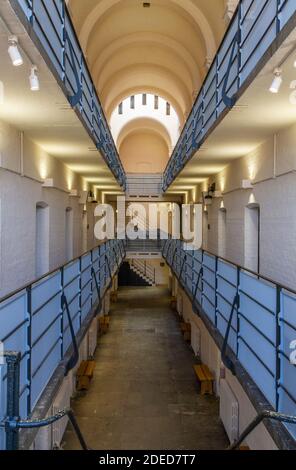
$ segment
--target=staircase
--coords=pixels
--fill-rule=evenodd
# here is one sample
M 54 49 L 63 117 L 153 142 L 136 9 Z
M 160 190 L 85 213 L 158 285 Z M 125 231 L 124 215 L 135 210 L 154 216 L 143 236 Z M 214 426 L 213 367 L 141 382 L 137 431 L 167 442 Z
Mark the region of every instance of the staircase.
M 126 189 L 127 197 L 136 198 L 151 198 L 151 199 L 160 197 L 162 194 L 162 182 L 163 184 L 162 174 L 127 174 L 127 180 Z
M 130 264 L 131 270 L 137 274 L 139 276 L 146 282 L 151 286 L 156 286 L 156 274 L 155 269 L 150 266 L 145 260 L 135 259 L 137 260 L 131 260 Z

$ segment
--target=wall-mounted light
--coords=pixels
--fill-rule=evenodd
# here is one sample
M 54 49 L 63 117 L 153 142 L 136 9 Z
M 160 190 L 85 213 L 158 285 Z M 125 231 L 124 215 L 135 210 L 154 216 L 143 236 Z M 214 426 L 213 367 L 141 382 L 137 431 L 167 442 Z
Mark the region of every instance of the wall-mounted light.
M 252 194 L 254 193 L 250 194 L 249 200 L 247 206 L 247 208 L 252 209 L 259 208 L 259 206 L 258 202 L 257 202 L 254 194 Z
M 77 197 L 79 196 L 78 191 L 77 189 L 72 189 L 70 192 L 69 196 L 72 197 Z
M 13 35 L 8 37 L 8 53 L 12 62 L 12 64 L 16 67 L 20 66 L 23 64 L 23 60 L 20 52 L 18 46 L 18 40 L 17 36 Z
M 30 77 L 29 75 L 30 87 L 31 91 L 39 91 L 40 89 L 40 87 L 38 75 L 37 70 L 38 72 L 37 66 L 33 65 L 31 68 Z
M 278 68 L 274 70 L 274 77 L 271 85 L 269 89 L 270 92 L 274 94 L 277 94 L 279 91 L 283 81 L 282 77 L 282 73 L 281 69 Z
M 225 207 L 223 199 L 220 204 L 220 206 L 219 210 L 223 212 L 226 212 L 226 208 Z

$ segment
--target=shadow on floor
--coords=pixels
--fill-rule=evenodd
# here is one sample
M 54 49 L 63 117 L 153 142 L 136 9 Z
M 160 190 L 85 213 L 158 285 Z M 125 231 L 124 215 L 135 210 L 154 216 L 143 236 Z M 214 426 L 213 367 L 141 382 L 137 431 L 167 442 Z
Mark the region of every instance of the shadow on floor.
M 110 329 L 106 335 L 100 338 L 96 356 L 96 366 L 94 378 L 89 391 L 85 394 L 74 399 L 72 405 L 84 436 L 90 448 L 98 450 L 173 450 L 218 450 L 227 448 L 228 440 L 219 418 L 219 401 L 213 397 L 203 397 L 198 394 L 198 384 L 192 367 L 196 360 L 189 346 L 185 343 L 181 334 L 177 318 L 169 307 L 169 292 L 163 288 L 122 288 L 119 293 L 118 303 L 112 305 Z M 80 449 L 70 425 L 64 437 L 64 450 Z

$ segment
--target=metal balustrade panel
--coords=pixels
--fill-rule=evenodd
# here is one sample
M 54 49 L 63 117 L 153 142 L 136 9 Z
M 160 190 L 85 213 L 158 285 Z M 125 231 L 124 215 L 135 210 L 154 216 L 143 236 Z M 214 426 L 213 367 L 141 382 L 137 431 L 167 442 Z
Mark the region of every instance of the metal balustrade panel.
M 217 285 L 216 296 L 217 308 L 216 312 L 217 316 L 217 328 L 223 337 L 225 337 L 226 330 L 230 319 L 230 316 L 234 299 L 237 293 L 238 285 L 238 272 L 235 266 L 221 260 L 218 260 L 217 265 Z M 238 320 L 238 309 L 235 308 L 230 330 L 228 342 L 229 347 L 237 354 L 237 342 Z
M 101 105 L 85 59 L 65 4 L 64 0 L 44 0 L 40 1 L 18 0 L 12 0 L 18 3 L 23 12 L 30 27 L 34 32 L 54 69 L 60 81 L 64 83 L 66 93 L 71 105 L 80 113 L 82 120 L 96 147 L 103 152 L 103 157 L 120 185 L 125 189 L 125 173 Z
M 20 6 L 28 20 L 30 20 L 32 12 L 32 4 L 33 0 L 18 0 L 18 2 Z
M 6 416 L 7 402 L 6 398 L 7 388 L 7 383 L 5 378 L 7 373 L 7 366 L 3 364 L 4 365 L 0 365 L 0 423 Z M 6 445 L 6 435 L 5 431 L 3 427 L 0 427 L 0 450 L 5 449 Z
M 282 30 L 283 28 L 296 11 L 296 1 L 279 0 L 279 21 L 280 29 Z
M 239 91 L 254 71 L 264 55 L 275 41 L 280 32 L 296 12 L 296 0 L 241 0 L 232 20 L 214 59 L 211 67 L 171 156 L 164 173 L 163 191 L 166 191 L 182 168 L 184 163 L 188 161 L 195 153 L 202 143 L 205 135 L 211 131 L 217 120 L 226 109 L 230 109 L 234 104 Z M 192 117 L 196 115 L 201 108 L 201 112 L 199 117 L 198 132 Z
M 202 284 L 201 279 L 202 259 L 203 255 L 201 250 L 197 251 L 194 251 L 193 256 L 193 279 L 192 277 L 193 284 L 192 289 L 194 289 L 194 295 L 196 292 L 196 296 L 194 300 L 195 301 L 196 300 L 201 306 L 202 302 Z M 199 285 L 197 287 L 197 285 L 198 280 L 199 281 Z
M 18 350 L 21 354 L 20 371 L 20 388 L 21 394 L 20 413 L 23 418 L 27 413 L 27 397 L 28 391 L 27 387 L 28 371 L 28 348 L 27 335 L 29 323 L 27 290 L 23 290 L 0 304 L 0 340 L 3 344 L 4 351 Z M 6 366 L 0 366 L 2 383 L 1 386 L 2 391 L 6 389 Z
M 92 275 L 91 271 L 92 265 L 92 257 L 90 252 L 81 258 L 81 322 L 83 321 L 91 309 L 92 303 L 92 292 L 93 288 L 92 283 Z
M 277 291 L 275 286 L 269 285 L 249 273 L 241 272 L 239 289 L 240 297 L 240 305 L 239 310 L 240 326 L 238 338 L 238 358 L 239 360 L 265 396 L 274 407 L 276 407 L 276 352 L 277 319 L 276 315 L 277 309 Z
M 296 404 L 296 365 L 291 364 L 290 355 L 295 348 L 292 349 L 291 346 L 296 339 L 296 296 L 288 293 L 289 292 L 282 292 L 281 297 L 281 306 L 280 319 L 281 333 L 279 353 L 280 363 L 279 399 L 279 412 L 295 414 Z M 287 427 L 296 440 L 296 425 L 287 425 Z
M 83 322 L 98 299 L 96 287 L 92 273 L 92 267 L 96 274 L 102 297 L 110 281 L 110 274 L 106 264 L 106 255 L 111 259 L 111 276 L 116 270 L 124 255 L 124 251 L 119 249 L 119 241 L 112 240 L 96 248 L 15 294 L 0 302 L 0 339 L 3 343 L 5 351 L 12 350 L 21 352 L 20 377 L 20 412 L 22 418 L 27 418 L 34 408 L 61 360 L 72 345 L 72 340 L 69 322 L 65 306 L 62 310 L 62 293 L 67 301 L 75 335 L 79 333 Z M 0 420 L 5 417 L 6 407 L 6 365 L 0 365 Z M 0 449 L 5 448 L 5 437 L 2 431 L 0 435 Z M 113 249 L 116 249 L 116 258 Z
M 235 305 L 228 340 L 228 344 L 240 363 L 275 410 L 284 413 L 295 415 L 296 403 L 296 366 L 291 363 L 291 352 L 296 349 L 291 349 L 291 344 L 295 346 L 296 334 L 296 294 L 278 285 L 232 263 L 210 254 L 203 250 L 187 251 L 181 241 L 169 240 L 164 253 L 164 257 L 172 267 L 175 276 L 179 277 L 178 264 L 178 259 L 187 254 L 186 269 L 186 275 L 180 279 L 181 284 L 191 294 L 192 302 L 197 301 L 201 307 L 201 312 L 205 315 L 224 339 L 230 318 L 231 308 Z M 288 431 L 296 438 L 296 425 L 286 425 Z M 171 265 L 175 247 L 178 247 L 177 260 Z M 238 298 L 238 309 L 233 301 Z
M 60 79 L 63 79 L 64 69 L 64 59 L 63 55 L 64 45 L 63 8 L 63 4 L 62 0 L 58 0 L 54 2 L 51 0 L 45 0 L 41 1 L 32 1 L 32 19 L 31 21 L 32 27 L 40 42 L 46 51 L 50 60 L 54 67 Z
M 61 313 L 61 273 L 59 271 L 54 274 L 31 286 L 31 308 L 30 306 L 31 326 L 30 364 L 31 370 L 31 405 L 28 413 L 33 408 L 56 367 L 61 359 L 60 329 Z
M 202 307 L 204 311 L 210 320 L 215 324 L 216 311 L 215 304 L 216 295 L 215 292 L 216 279 L 215 266 L 215 259 L 212 255 L 204 254 L 203 259 L 202 293 Z

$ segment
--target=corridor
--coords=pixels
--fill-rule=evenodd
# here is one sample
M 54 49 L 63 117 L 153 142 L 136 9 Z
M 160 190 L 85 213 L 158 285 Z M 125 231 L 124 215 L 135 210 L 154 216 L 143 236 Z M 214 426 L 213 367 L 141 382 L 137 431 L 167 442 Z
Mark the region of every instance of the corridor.
M 112 306 L 110 328 L 108 333 L 100 338 L 96 354 L 96 368 L 89 392 L 77 395 L 71 404 L 89 447 L 96 450 L 112 450 L 143 449 L 164 450 L 177 449 L 181 450 L 226 449 L 228 441 L 219 417 L 219 404 L 216 398 L 201 396 L 198 392 L 198 386 L 192 366 L 196 361 L 191 349 L 183 340 L 176 315 L 170 310 L 168 289 L 160 288 L 122 288 L 119 292 L 118 302 Z M 65 433 L 63 447 L 66 451 L 80 448 L 70 425 Z

